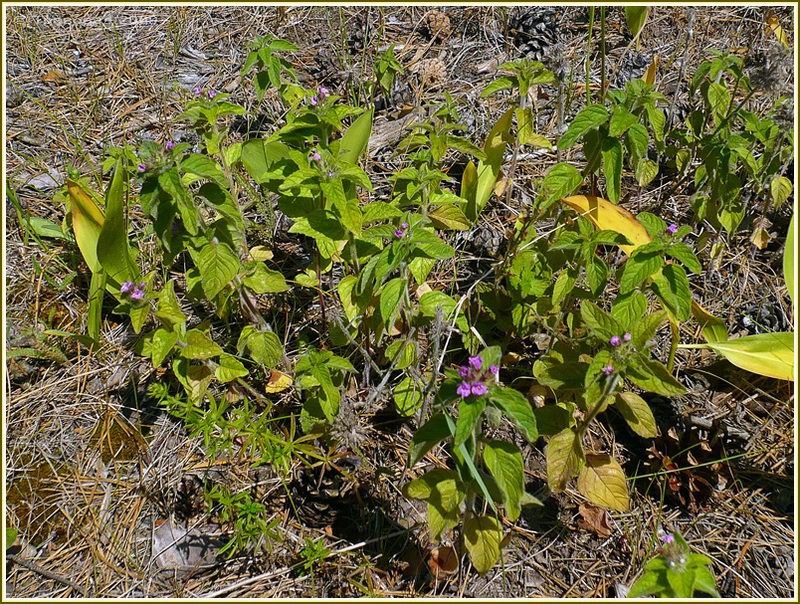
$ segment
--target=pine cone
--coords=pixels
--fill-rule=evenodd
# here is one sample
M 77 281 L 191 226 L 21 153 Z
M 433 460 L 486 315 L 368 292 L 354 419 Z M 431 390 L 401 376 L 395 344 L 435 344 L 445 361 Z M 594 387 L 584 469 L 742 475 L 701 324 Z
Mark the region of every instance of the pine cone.
M 423 26 L 422 30 L 429 39 L 437 39 L 440 41 L 444 41 L 448 39 L 452 33 L 452 29 L 449 17 L 444 12 L 437 10 L 432 10 L 426 14 L 423 20 Z
M 424 59 L 413 66 L 413 72 L 418 75 L 420 80 L 423 85 L 435 86 L 446 80 L 447 76 L 447 72 L 445 63 L 440 58 Z
M 543 61 L 547 56 L 551 47 L 558 43 L 558 26 L 555 16 L 555 9 L 551 7 L 535 7 L 514 15 L 509 24 L 509 32 L 512 36 L 514 44 L 518 49 L 521 56 L 532 60 Z

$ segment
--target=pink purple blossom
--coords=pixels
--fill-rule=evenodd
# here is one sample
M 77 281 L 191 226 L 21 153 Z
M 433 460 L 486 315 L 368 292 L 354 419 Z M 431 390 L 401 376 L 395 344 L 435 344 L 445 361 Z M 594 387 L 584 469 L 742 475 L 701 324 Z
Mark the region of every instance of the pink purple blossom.
M 666 544 L 670 544 L 674 542 L 674 535 L 670 533 L 666 533 L 661 536 L 661 541 Z
M 202 87 L 198 85 L 193 88 L 193 92 L 195 96 L 200 96 L 202 92 Z
M 458 374 L 463 380 L 457 388 L 457 394 L 463 398 L 471 396 L 481 396 L 486 395 L 489 389 L 487 383 L 499 373 L 499 369 L 496 365 L 492 365 L 486 370 L 482 370 L 483 364 L 483 359 L 479 356 L 472 356 L 468 358 L 467 364 L 463 365 L 458 368 Z
M 470 396 L 471 392 L 471 385 L 467 382 L 462 382 L 457 389 L 457 394 L 463 398 Z
M 623 340 L 626 342 L 630 342 L 632 338 L 632 337 L 631 333 L 627 332 L 623 335 Z
M 147 169 L 146 165 L 142 164 L 138 164 L 137 168 L 138 172 L 142 173 L 146 171 Z
M 322 158 L 318 150 L 315 149 L 310 156 L 312 160 L 319 162 Z
M 622 342 L 621 338 L 619 336 L 615 335 L 610 338 L 609 342 L 611 346 L 615 347 L 619 346 Z
M 175 146 L 175 142 L 171 140 L 169 140 L 165 143 L 165 147 L 167 151 L 171 151 Z
M 678 228 L 677 224 L 672 223 L 666 228 L 667 232 L 673 235 L 677 232 Z
M 609 364 L 601 369 L 605 375 L 610 375 L 614 372 L 614 368 L 613 365 Z
M 207 93 L 207 95 L 209 99 L 213 99 L 217 94 L 217 91 L 213 89 L 209 89 Z

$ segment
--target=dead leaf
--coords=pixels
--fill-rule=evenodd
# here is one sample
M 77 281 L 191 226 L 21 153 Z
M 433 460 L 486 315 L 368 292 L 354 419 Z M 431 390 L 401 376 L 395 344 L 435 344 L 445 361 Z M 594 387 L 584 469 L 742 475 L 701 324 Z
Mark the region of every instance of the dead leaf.
M 270 393 L 274 393 L 281 392 L 289 388 L 293 382 L 291 377 L 277 370 L 271 370 L 269 379 L 264 388 L 265 392 Z
M 458 556 L 456 550 L 451 546 L 442 546 L 433 549 L 428 560 L 428 566 L 430 571 L 437 580 L 454 573 L 458 570 L 459 564 Z
M 63 83 L 66 78 L 65 74 L 63 72 L 56 70 L 51 70 L 42 76 L 42 81 L 45 82 L 59 84 Z
M 581 518 L 578 522 L 578 526 L 582 529 L 590 531 L 602 538 L 610 537 L 612 530 L 610 523 L 610 518 L 607 510 L 590 504 L 582 504 L 578 507 Z

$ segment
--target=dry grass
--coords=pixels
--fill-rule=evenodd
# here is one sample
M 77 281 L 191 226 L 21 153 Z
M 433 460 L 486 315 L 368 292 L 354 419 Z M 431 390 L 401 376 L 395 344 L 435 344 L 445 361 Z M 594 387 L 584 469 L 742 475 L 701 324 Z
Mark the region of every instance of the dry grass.
M 466 563 L 453 575 L 437 581 L 424 572 L 427 547 L 423 510 L 404 499 L 397 488 L 411 476 L 402 470 L 412 429 L 383 412 L 380 401 L 356 414 L 354 430 L 362 435 L 361 466 L 354 472 L 357 497 L 339 512 L 338 527 L 312 528 L 297 520 L 282 482 L 270 470 L 248 471 L 231 459 L 206 460 L 198 438 L 190 439 L 177 421 L 146 406 L 145 386 L 159 377 L 133 353 L 127 327 L 109 320 L 104 324 L 105 347 L 90 353 L 74 340 L 52 337 L 39 342 L 29 333 L 53 329 L 81 333 L 85 319 L 85 274 L 70 275 L 77 263 L 66 246 L 25 244 L 12 211 L 6 235 L 8 347 L 49 346 L 48 358 L 10 360 L 7 387 L 7 504 L 12 524 L 22 527 L 25 548 L 17 554 L 49 573 L 10 563 L 6 586 L 13 596 L 60 597 L 157 597 L 466 596 L 617 596 L 619 586 L 629 585 L 653 550 L 658 525 L 679 529 L 696 549 L 712 558 L 722 594 L 740 597 L 789 597 L 793 588 L 794 397 L 789 387 L 725 372 L 712 383 L 701 379 L 711 355 L 692 351 L 678 353 L 678 371 L 694 388 L 676 404 L 682 416 L 716 420 L 750 435 L 731 450 L 734 480 L 695 513 L 661 502 L 658 484 L 633 491 L 632 511 L 613 515 L 611 536 L 604 539 L 578 527 L 578 493 L 547 494 L 542 447 L 525 449 L 529 484 L 547 500 L 544 510 L 527 512 L 514 528 L 503 567 L 479 578 Z M 461 101 L 472 122 L 470 137 L 479 142 L 498 114 L 498 105 L 477 99 L 493 70 L 477 68 L 511 55 L 501 30 L 509 9 L 447 9 L 455 28 L 450 40 L 429 42 L 419 35 L 426 8 L 293 8 L 124 7 L 15 8 L 8 9 L 6 171 L 28 213 L 61 222 L 64 207 L 51 201 L 55 188 L 24 186 L 33 178 L 49 172 L 60 185 L 69 166 L 96 174 L 106 147 L 145 138 L 163 140 L 188 136 L 175 121 L 189 90 L 197 83 L 230 92 L 249 109 L 257 109 L 251 87 L 237 76 L 248 39 L 270 32 L 298 43 L 297 68 L 308 83 L 322 60 L 332 61 L 343 90 L 370 74 L 372 56 L 346 53 L 347 35 L 370 23 L 369 50 L 396 43 L 404 63 L 442 59 L 448 78 L 435 84 L 410 77 L 416 100 L 437 97 L 447 88 Z M 186 476 L 212 477 L 234 489 L 258 488 L 280 522 L 283 540 L 270 555 L 219 562 L 215 567 L 182 574 L 156 568 L 152 532 L 169 511 Z M 764 253 L 752 250 L 745 233 L 731 240 L 731 252 L 694 282 L 709 309 L 734 325 L 748 303 L 769 299 L 785 317 L 790 315 L 780 275 L 779 238 Z M 754 8 L 698 8 L 687 74 L 711 48 L 751 48 L 771 43 Z M 686 13 L 682 8 L 660 8 L 643 33 L 642 48 L 661 57 L 660 84 L 669 91 L 676 83 Z M 509 208 L 500 202 L 485 217 L 497 231 L 505 230 L 524 206 L 532 184 L 557 160 L 553 154 L 521 157 L 517 192 Z M 626 202 L 632 209 L 656 211 L 673 220 L 690 221 L 686 197 L 666 184 L 635 192 Z M 572 8 L 564 13 L 564 58 L 576 88 L 565 121 L 580 105 L 585 31 Z M 635 444 L 601 424 L 591 436 L 593 445 L 616 453 L 635 467 Z M 333 554 L 312 574 L 296 563 L 306 537 L 324 540 Z M 613 10 L 609 26 L 610 66 L 620 59 L 624 25 Z M 559 121 L 551 99 L 541 98 L 540 130 L 554 138 Z M 434 277 L 452 283 L 454 271 L 469 286 L 473 260 L 443 267 Z M 289 319 L 285 332 L 295 334 L 307 326 L 314 302 Z M 373 175 L 391 173 L 398 164 L 384 153 L 371 157 Z M 294 483 L 307 471 L 296 459 L 288 478 Z M 682 338 L 696 339 L 695 326 L 682 325 Z M 785 9 L 780 20 L 790 28 Z

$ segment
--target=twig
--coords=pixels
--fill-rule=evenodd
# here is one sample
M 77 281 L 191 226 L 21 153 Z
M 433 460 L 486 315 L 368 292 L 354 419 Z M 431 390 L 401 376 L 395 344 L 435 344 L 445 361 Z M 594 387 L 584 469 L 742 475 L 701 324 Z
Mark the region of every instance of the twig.
M 57 573 L 48 570 L 32 562 L 14 554 L 6 554 L 7 559 L 33 572 L 43 576 L 49 579 L 70 587 L 80 593 L 84 597 L 90 596 L 87 590 L 73 582 L 69 579 Z

